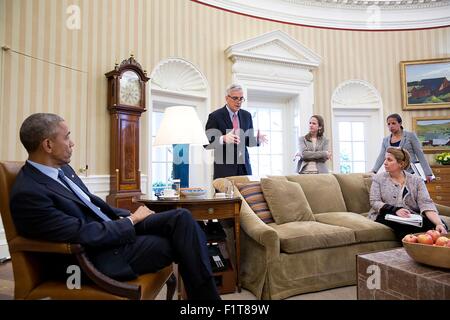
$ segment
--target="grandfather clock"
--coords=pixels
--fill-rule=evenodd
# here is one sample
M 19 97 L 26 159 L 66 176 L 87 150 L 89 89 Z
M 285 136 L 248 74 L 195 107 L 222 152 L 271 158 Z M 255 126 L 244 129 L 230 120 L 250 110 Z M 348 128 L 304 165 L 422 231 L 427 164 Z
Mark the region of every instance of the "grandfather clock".
M 107 107 L 110 113 L 111 122 L 110 139 L 110 193 L 106 198 L 107 202 L 111 205 L 133 211 L 139 206 L 133 202 L 133 197 L 141 195 L 140 175 L 139 164 L 139 138 L 140 118 L 142 113 L 146 111 L 145 106 L 145 89 L 146 83 L 149 79 L 139 63 L 131 55 L 129 59 L 123 60 L 120 66 L 116 64 L 114 70 L 105 74 L 108 80 Z

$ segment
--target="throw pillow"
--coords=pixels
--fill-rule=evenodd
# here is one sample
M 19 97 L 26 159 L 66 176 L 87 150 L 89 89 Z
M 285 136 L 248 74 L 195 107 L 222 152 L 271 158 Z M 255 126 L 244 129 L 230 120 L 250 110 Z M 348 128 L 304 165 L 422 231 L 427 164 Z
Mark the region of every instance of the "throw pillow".
M 261 185 L 263 193 L 273 217 L 276 223 L 279 224 L 296 221 L 315 221 L 312 211 L 307 201 L 305 194 L 299 184 L 293 182 L 280 180 L 268 179 L 263 178 L 261 181 Z
M 267 224 L 268 223 L 273 223 L 274 221 L 262 191 L 260 182 L 254 182 L 250 183 L 237 183 L 236 186 L 245 200 L 251 208 L 260 219 Z

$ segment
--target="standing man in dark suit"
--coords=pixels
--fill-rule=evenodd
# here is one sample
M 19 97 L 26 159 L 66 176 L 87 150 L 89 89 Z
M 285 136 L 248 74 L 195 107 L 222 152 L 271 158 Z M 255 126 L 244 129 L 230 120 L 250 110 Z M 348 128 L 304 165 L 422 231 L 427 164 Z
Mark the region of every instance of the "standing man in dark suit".
M 70 131 L 64 119 L 54 114 L 38 113 L 30 116 L 23 122 L 20 131 L 20 139 L 29 154 L 28 159 L 18 175 L 11 192 L 10 206 L 13 218 L 19 233 L 27 237 L 57 242 L 69 242 L 82 244 L 93 263 L 100 271 L 113 278 L 126 280 L 134 278 L 138 275 L 159 270 L 175 261 L 179 263 L 179 269 L 185 284 L 188 299 L 220 299 L 213 278 L 207 250 L 205 236 L 189 211 L 182 209 L 156 213 L 143 206 L 139 208 L 132 214 L 127 210 L 112 207 L 91 193 L 69 165 L 74 144 L 70 138 Z
M 214 179 L 222 177 L 245 175 L 251 175 L 252 171 L 247 147 L 253 147 L 267 142 L 266 135 L 258 133 L 255 138 L 251 114 L 247 111 L 240 108 L 245 100 L 242 87 L 236 84 L 232 84 L 227 88 L 225 97 L 226 101 L 226 105 L 210 114 L 206 126 L 206 134 L 210 143 L 206 148 L 214 150 Z

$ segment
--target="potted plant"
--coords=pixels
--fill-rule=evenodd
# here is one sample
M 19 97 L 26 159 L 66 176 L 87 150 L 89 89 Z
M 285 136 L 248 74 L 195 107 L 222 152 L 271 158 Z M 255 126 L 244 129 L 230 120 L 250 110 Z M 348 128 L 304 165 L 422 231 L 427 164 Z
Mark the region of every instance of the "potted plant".
M 442 152 L 444 153 L 437 154 L 435 158 L 436 162 L 440 164 L 441 165 L 449 165 L 450 163 L 450 152 Z

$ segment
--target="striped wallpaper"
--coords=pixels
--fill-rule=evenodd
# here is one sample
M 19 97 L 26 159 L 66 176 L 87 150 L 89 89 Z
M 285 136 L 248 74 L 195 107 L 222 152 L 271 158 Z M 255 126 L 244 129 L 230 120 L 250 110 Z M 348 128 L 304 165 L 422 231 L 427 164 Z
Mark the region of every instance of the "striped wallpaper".
M 0 43 L 10 49 L 1 51 L 0 159 L 25 159 L 26 153 L 18 141 L 18 130 L 22 120 L 32 112 L 47 111 L 60 113 L 69 123 L 76 146 L 72 165 L 76 168 L 89 164 L 89 174 L 109 174 L 109 115 L 106 108 L 106 79 L 104 74 L 112 69 L 115 63 L 129 57 L 131 51 L 149 74 L 158 62 L 169 57 L 180 57 L 193 63 L 206 77 L 211 87 L 211 111 L 223 103 L 223 90 L 231 79 L 231 61 L 226 58 L 224 51 L 230 45 L 278 29 L 287 33 L 322 57 L 322 63 L 315 73 L 315 112 L 324 115 L 330 133 L 330 101 L 333 90 L 343 81 L 350 79 L 363 79 L 373 84 L 382 95 L 385 115 L 396 111 L 403 115 L 405 128 L 411 129 L 412 116 L 447 115 L 449 110 L 415 111 L 402 112 L 401 107 L 399 61 L 446 57 L 450 56 L 450 28 L 417 31 L 371 32 L 331 30 L 281 24 L 234 14 L 185 0 L 0 0 Z M 80 28 L 76 30 L 76 11 L 67 11 L 72 4 L 80 7 Z

